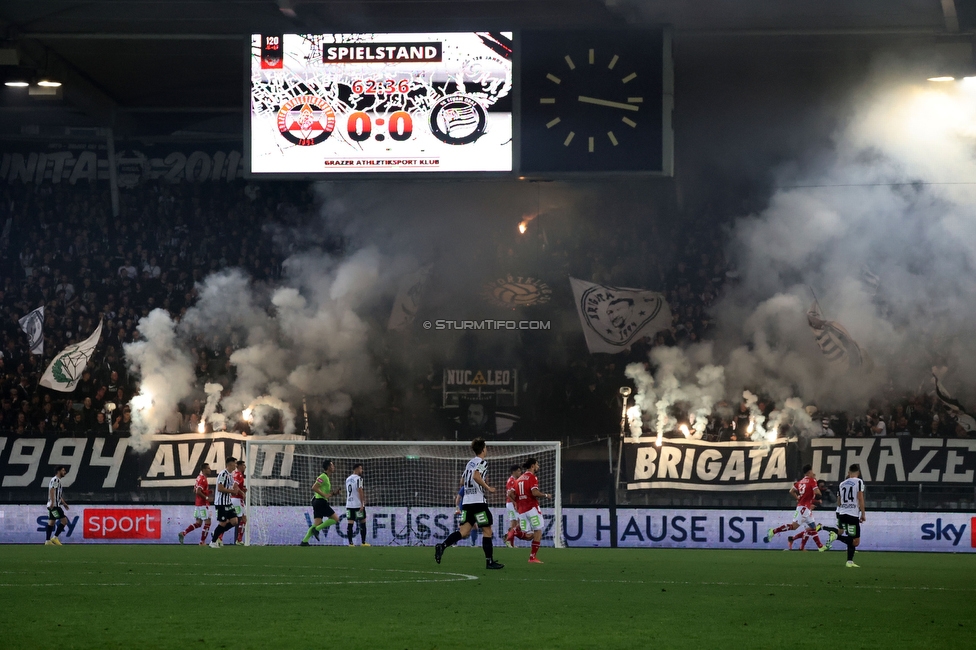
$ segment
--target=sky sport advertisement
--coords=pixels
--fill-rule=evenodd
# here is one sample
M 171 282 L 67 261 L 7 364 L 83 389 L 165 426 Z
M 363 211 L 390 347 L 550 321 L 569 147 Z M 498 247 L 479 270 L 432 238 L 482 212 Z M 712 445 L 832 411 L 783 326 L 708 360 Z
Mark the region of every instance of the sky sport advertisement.
M 250 101 L 250 162 L 252 174 L 303 174 L 385 172 L 503 172 L 512 171 L 512 32 L 472 32 L 431 34 L 252 34 Z
M 670 548 L 786 550 L 786 532 L 767 542 L 764 538 L 768 529 L 792 521 L 793 510 L 622 509 L 618 510 L 617 546 L 631 548 Z M 62 541 L 67 543 L 178 544 L 178 534 L 193 522 L 193 506 L 152 505 L 102 506 L 79 504 L 66 511 L 68 522 Z M 971 513 L 949 512 L 868 512 L 858 551 L 890 551 L 976 553 L 976 517 Z M 457 526 L 454 508 L 419 507 L 415 508 L 367 507 L 367 541 L 374 546 L 430 546 L 444 540 Z M 296 506 L 251 507 L 249 518 L 250 543 L 257 545 L 297 545 L 311 524 L 311 508 Z M 571 548 L 610 548 L 611 524 L 607 508 L 563 508 L 564 545 Z M 0 544 L 43 544 L 47 515 L 43 504 L 26 505 L 0 505 Z M 343 546 L 348 544 L 345 510 L 341 510 L 339 525 L 325 529 L 314 545 Z M 541 545 L 551 548 L 555 529 L 552 508 L 542 508 L 546 525 Z M 834 512 L 827 510 L 814 512 L 816 522 L 833 526 Z M 503 509 L 495 508 L 496 536 L 506 529 Z M 201 539 L 201 528 L 187 534 L 184 544 L 197 545 Z M 475 533 L 459 547 L 476 547 L 480 553 L 481 538 Z M 831 550 L 843 554 L 844 544 L 836 543 Z M 359 529 L 355 529 L 352 542 L 359 544 Z M 516 546 L 527 549 L 528 544 L 517 539 Z M 821 531 L 821 542 L 827 542 L 827 531 Z

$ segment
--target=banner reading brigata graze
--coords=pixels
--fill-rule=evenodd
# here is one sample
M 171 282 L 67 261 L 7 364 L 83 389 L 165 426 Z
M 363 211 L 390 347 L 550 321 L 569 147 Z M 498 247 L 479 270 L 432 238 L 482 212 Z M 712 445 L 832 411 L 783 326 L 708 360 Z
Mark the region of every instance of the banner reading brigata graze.
M 715 443 L 686 439 L 665 439 L 660 447 L 656 446 L 654 437 L 626 438 L 621 480 L 629 490 L 662 489 L 678 489 L 708 491 L 735 491 L 789 489 L 797 475 L 799 464 L 799 451 L 794 441 L 781 440 L 774 442 L 727 442 Z
M 818 478 L 830 481 L 841 480 L 850 464 L 860 464 L 862 478 L 868 483 L 899 484 L 936 483 L 945 485 L 976 484 L 976 439 L 946 439 L 938 438 L 887 437 L 883 438 L 813 438 L 804 454 L 804 462 L 812 464 Z
M 227 182 L 242 178 L 244 169 L 240 147 L 212 145 L 177 149 L 173 146 L 143 145 L 129 149 L 123 144 L 118 144 L 115 158 L 118 183 L 122 187 L 132 187 L 146 181 L 159 180 L 170 182 Z M 15 184 L 75 184 L 80 181 L 106 181 L 110 178 L 108 152 L 103 144 L 55 144 L 44 146 L 34 144 L 16 145 L 5 143 L 4 151 L 0 157 L 0 183 Z
M 629 490 L 670 489 L 709 491 L 738 491 L 788 489 L 799 475 L 802 465 L 811 464 L 818 479 L 834 482 L 841 480 L 851 464 L 858 464 L 866 483 L 976 485 L 976 439 L 912 438 L 908 437 L 864 438 L 818 438 L 809 440 L 801 447 L 794 441 L 781 440 L 774 443 L 746 442 L 724 442 L 718 443 L 684 439 L 664 439 L 660 448 L 656 446 L 654 437 L 626 438 L 621 480 Z
M 139 452 L 133 451 L 128 437 L 110 436 L 0 436 L 0 495 L 5 503 L 28 503 L 41 500 L 56 466 L 62 464 L 68 467 L 68 473 L 62 480 L 69 503 L 80 501 L 118 501 L 121 495 L 152 489 L 157 500 L 187 501 L 196 476 L 205 462 L 217 471 L 222 468 L 227 456 L 241 457 L 243 443 L 248 437 L 234 433 L 221 432 L 210 434 L 160 434 L 151 436 L 149 449 Z M 283 443 L 262 455 L 260 467 L 251 467 L 257 477 L 274 475 L 274 484 L 287 487 L 298 483 L 290 478 L 293 467 L 294 448 Z M 285 443 L 295 436 L 267 436 Z M 261 484 L 263 479 L 257 478 L 254 483 Z

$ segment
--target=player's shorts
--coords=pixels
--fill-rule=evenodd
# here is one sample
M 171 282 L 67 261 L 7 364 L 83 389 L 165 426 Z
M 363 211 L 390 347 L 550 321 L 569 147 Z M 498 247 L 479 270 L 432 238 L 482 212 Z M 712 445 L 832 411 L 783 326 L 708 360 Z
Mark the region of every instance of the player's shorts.
M 860 537 L 860 522 L 858 517 L 852 515 L 842 514 L 838 514 L 837 517 L 838 528 L 842 534 L 855 539 Z
M 194 508 L 193 516 L 194 520 L 206 520 L 210 518 L 209 509 L 207 506 L 198 506 Z
M 515 521 L 519 521 L 519 515 L 513 504 L 509 502 L 510 503 L 506 503 L 506 519 L 508 522 Z
M 244 506 L 235 504 L 231 506 L 234 509 L 235 515 L 239 518 L 243 516 Z
M 217 521 L 222 523 L 234 518 L 237 516 L 234 510 L 234 507 L 230 505 L 215 505 Z
M 796 508 L 794 516 L 794 522 L 798 524 L 800 529 L 812 529 L 816 526 L 810 509 L 804 506 L 800 506 Z
M 48 508 L 48 515 L 49 519 L 57 521 L 66 518 L 66 515 L 61 507 L 54 507 L 52 508 Z
M 536 507 L 529 510 L 523 513 L 519 513 L 519 525 L 524 533 L 529 533 L 544 530 L 545 522 L 544 518 L 540 510 Z
M 365 509 L 355 508 L 346 508 L 346 517 L 349 522 L 360 521 L 365 521 L 366 517 Z
M 335 512 L 329 504 L 327 500 L 319 498 L 313 498 L 312 502 L 313 514 L 313 518 L 318 519 L 326 519 L 331 517 Z
M 493 516 L 489 507 L 486 503 L 475 503 L 471 504 L 465 504 L 461 505 L 461 524 L 465 523 L 482 528 L 493 525 Z

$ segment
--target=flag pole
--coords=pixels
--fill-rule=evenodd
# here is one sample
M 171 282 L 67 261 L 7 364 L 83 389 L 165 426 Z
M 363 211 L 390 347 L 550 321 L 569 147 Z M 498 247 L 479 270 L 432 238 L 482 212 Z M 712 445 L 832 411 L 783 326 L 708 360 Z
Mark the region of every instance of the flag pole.
M 807 284 L 806 286 L 811 293 L 814 299 L 815 305 L 816 303 L 817 308 L 824 320 L 827 320 L 825 315 L 820 304 L 817 296 L 811 285 Z

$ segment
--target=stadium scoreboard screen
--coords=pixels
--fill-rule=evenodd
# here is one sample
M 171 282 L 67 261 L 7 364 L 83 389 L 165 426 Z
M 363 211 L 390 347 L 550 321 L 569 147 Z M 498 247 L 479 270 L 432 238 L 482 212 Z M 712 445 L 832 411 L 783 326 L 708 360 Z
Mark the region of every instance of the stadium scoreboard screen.
M 356 174 L 550 174 L 638 172 L 671 175 L 671 65 L 669 32 L 661 29 L 624 32 L 562 31 L 347 34 L 255 34 L 251 36 L 248 137 L 249 174 L 260 177 L 329 176 Z

